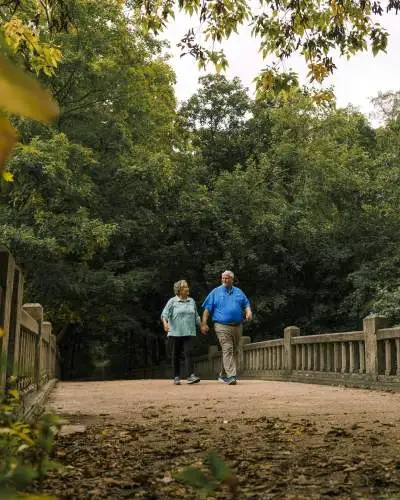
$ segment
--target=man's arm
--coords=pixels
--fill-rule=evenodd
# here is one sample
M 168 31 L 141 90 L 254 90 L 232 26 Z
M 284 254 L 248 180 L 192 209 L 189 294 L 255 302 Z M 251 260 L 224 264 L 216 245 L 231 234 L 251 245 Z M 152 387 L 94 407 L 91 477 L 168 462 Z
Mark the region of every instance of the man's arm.
M 250 307 L 251 306 L 249 306 L 245 308 L 245 319 L 249 321 L 252 320 L 252 311 Z

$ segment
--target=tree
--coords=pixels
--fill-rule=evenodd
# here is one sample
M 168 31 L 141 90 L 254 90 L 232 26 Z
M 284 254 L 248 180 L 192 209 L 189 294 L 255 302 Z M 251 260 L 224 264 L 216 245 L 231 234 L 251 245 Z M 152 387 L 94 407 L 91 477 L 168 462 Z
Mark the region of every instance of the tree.
M 230 83 L 223 75 L 208 75 L 200 79 L 200 90 L 181 106 L 180 112 L 185 130 L 190 131 L 190 139 L 193 147 L 200 151 L 202 159 L 207 168 L 207 175 L 209 179 L 224 170 L 232 170 L 237 163 L 243 163 L 248 155 L 250 142 L 246 125 L 250 108 L 250 100 L 246 91 L 242 86 L 239 78 L 234 78 Z
M 336 49 L 344 57 L 350 57 L 358 52 L 370 49 L 374 55 L 386 49 L 389 35 L 378 22 L 384 11 L 397 13 L 400 8 L 400 1 L 391 0 L 387 3 L 379 0 L 345 1 L 316 0 L 305 2 L 286 0 L 272 0 L 253 2 L 242 0 L 231 2 L 223 0 L 215 2 L 203 2 L 199 0 L 183 0 L 179 2 L 168 0 L 153 2 L 146 0 L 140 0 L 134 4 L 140 12 L 144 26 L 157 33 L 161 31 L 174 14 L 176 8 L 190 15 L 197 16 L 200 29 L 189 29 L 181 41 L 182 52 L 195 56 L 202 67 L 209 61 L 214 62 L 218 70 L 225 67 L 227 62 L 223 52 L 208 48 L 197 42 L 196 33 L 200 31 L 203 39 L 210 40 L 213 44 L 227 38 L 242 25 L 247 23 L 252 26 L 253 35 L 260 37 L 260 50 L 264 58 L 271 54 L 276 56 L 280 62 L 297 52 L 303 56 L 308 66 L 310 81 L 322 82 L 336 68 L 333 54 Z M 262 85 L 273 89 L 278 67 L 274 65 L 263 72 Z

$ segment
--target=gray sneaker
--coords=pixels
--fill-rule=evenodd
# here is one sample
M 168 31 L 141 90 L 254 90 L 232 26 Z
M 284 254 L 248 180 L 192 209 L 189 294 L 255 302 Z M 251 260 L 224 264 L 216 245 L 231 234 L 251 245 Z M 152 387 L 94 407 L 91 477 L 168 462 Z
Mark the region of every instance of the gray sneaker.
M 228 377 L 226 383 L 229 385 L 236 385 L 237 383 L 237 381 L 236 376 L 230 376 L 232 377 Z
M 228 382 L 228 377 L 223 375 L 220 375 L 218 378 L 218 380 L 219 382 L 227 384 Z
M 190 377 L 187 378 L 187 383 L 190 384 L 198 383 L 200 382 L 200 378 L 194 374 L 191 374 Z
M 175 377 L 173 382 L 175 386 L 176 385 L 181 385 L 181 382 L 179 377 Z

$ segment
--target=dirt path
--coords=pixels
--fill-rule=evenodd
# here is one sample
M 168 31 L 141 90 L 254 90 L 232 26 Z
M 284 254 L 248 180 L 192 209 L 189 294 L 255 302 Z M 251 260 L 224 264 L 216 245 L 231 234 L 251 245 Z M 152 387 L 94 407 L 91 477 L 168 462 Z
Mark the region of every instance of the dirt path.
M 57 442 L 56 457 L 67 466 L 63 471 L 53 473 L 45 483 L 44 490 L 63 498 L 90 499 L 196 499 L 199 491 L 174 480 L 180 471 L 190 466 L 206 471 L 205 458 L 209 450 L 216 450 L 230 468 L 234 476 L 228 485 L 219 483 L 210 498 L 231 498 L 234 488 L 238 499 L 313 499 L 400 498 L 400 393 L 394 393 L 280 382 L 242 380 L 237 386 L 226 386 L 213 381 L 203 381 L 197 385 L 174 386 L 165 380 L 59 383 L 52 395 L 49 406 L 68 421 Z

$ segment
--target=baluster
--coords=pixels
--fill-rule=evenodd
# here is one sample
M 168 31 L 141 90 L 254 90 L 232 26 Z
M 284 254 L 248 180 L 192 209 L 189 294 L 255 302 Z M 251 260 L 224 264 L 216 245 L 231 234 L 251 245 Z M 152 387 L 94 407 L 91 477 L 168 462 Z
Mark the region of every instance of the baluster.
M 312 346 L 311 344 L 307 344 L 307 370 L 310 371 L 312 370 Z
M 328 343 L 327 345 L 326 343 L 326 353 L 327 355 L 326 359 L 327 363 L 326 364 L 326 368 L 327 372 L 331 372 L 332 370 L 332 343 Z
M 358 342 L 359 350 L 359 361 L 360 365 L 359 369 L 359 373 L 365 373 L 365 346 L 364 341 L 360 341 Z
M 341 342 L 341 371 L 342 373 L 346 373 L 347 369 L 346 343 L 345 342 Z
M 298 344 L 296 344 L 295 347 L 295 358 L 296 356 L 295 366 L 297 371 L 300 370 L 301 364 L 301 346 Z
M 325 371 L 325 352 L 326 344 L 322 343 L 320 343 L 319 346 L 319 363 L 320 361 L 319 369 L 321 372 Z
M 385 339 L 385 375 L 388 376 L 391 374 L 392 358 L 391 348 L 390 341 L 389 339 Z
M 354 373 L 355 361 L 355 355 L 354 344 L 351 340 L 349 343 L 349 373 Z
M 338 372 L 340 371 L 340 367 L 339 348 L 339 343 L 335 342 L 333 345 L 334 367 L 334 372 Z
M 314 371 L 318 371 L 319 367 L 318 352 L 318 344 L 313 344 L 313 369 Z
M 395 339 L 396 355 L 396 375 L 399 376 L 400 376 L 400 339 L 398 338 Z

